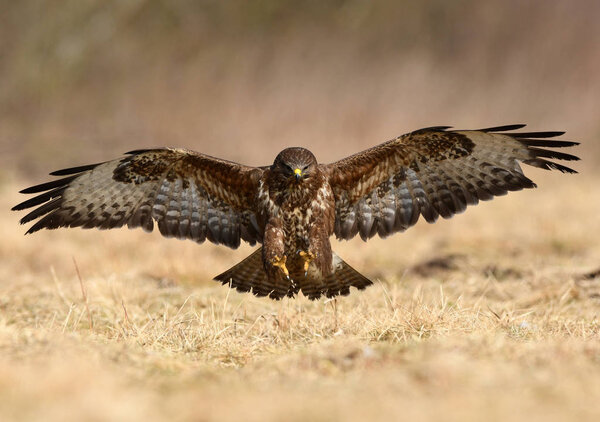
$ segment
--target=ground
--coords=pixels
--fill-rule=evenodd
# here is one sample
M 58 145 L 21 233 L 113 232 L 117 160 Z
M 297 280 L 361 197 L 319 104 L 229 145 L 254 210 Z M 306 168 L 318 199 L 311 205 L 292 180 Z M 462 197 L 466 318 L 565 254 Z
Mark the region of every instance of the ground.
M 0 186 L 0 257 L 0 415 L 2 420 L 54 421 L 75 420 L 250 420 L 493 420 L 600 420 L 600 276 L 600 233 L 598 177 L 591 170 L 575 176 L 529 171 L 541 188 L 512 194 L 468 209 L 464 214 L 431 226 L 423 222 L 406 232 L 385 240 L 334 242 L 334 251 L 376 283 L 368 289 L 339 299 L 312 302 L 303 297 L 276 302 L 230 291 L 210 279 L 250 253 L 249 246 L 233 251 L 212 245 L 178 241 L 130 230 L 104 231 L 69 230 L 47 231 L 24 237 L 18 214 L 7 210 L 22 198 L 15 192 L 32 181 L 4 180 Z

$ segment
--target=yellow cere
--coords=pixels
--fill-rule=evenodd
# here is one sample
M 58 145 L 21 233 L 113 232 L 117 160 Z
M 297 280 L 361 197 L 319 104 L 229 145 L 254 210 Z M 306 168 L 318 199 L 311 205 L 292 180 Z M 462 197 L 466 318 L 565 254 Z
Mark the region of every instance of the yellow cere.
M 294 174 L 299 175 L 303 174 L 302 173 L 302 171 L 298 168 L 297 167 L 294 171 Z

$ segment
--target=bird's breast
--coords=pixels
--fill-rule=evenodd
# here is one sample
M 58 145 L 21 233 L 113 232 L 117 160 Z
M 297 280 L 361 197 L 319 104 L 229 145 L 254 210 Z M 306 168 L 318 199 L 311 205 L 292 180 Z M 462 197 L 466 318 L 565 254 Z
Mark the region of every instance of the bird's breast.
M 310 241 L 311 229 L 322 225 L 322 232 L 327 235 L 331 235 L 335 218 L 335 206 L 333 192 L 326 179 L 320 174 L 311 179 L 291 188 L 273 184 L 267 179 L 259 184 L 258 199 L 259 205 L 264 211 L 268 220 L 273 221 L 283 230 L 285 246 L 287 251 L 307 250 Z

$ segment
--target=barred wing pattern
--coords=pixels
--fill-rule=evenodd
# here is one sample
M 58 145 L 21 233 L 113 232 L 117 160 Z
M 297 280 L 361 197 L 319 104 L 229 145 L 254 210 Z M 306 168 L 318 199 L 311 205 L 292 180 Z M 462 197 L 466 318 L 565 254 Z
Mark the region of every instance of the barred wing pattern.
M 338 238 L 349 239 L 358 234 L 364 241 L 378 234 L 381 238 L 405 230 L 416 223 L 421 215 L 429 223 L 435 222 L 439 216 L 447 218 L 464 211 L 468 205 L 477 204 L 479 200 L 488 200 L 511 191 L 537 186 L 523 174 L 519 162 L 545 169 L 555 169 L 562 172 L 575 173 L 572 169 L 549 160 L 579 160 L 576 156 L 549 149 L 573 146 L 576 142 L 551 139 L 565 132 L 510 132 L 526 125 L 511 125 L 475 130 L 446 130 L 450 127 L 436 127 L 423 129 L 404 135 L 380 145 L 323 167 L 328 173 L 336 201 L 335 233 Z
M 21 220 L 21 224 L 40 218 L 26 233 L 32 233 L 43 228 L 75 227 L 108 229 L 121 227 L 126 224 L 130 228 L 141 227 L 146 231 L 152 231 L 156 220 L 160 233 L 165 236 L 193 240 L 201 244 L 205 240 L 235 248 L 243 240 L 253 244 L 262 241 L 262 230 L 258 225 L 254 210 L 256 193 L 262 169 L 249 167 L 186 150 L 163 148 L 159 149 L 130 151 L 125 158 L 106 162 L 56 171 L 50 174 L 66 177 L 25 189 L 21 193 L 37 193 L 38 195 L 15 206 L 13 210 L 37 207 Z

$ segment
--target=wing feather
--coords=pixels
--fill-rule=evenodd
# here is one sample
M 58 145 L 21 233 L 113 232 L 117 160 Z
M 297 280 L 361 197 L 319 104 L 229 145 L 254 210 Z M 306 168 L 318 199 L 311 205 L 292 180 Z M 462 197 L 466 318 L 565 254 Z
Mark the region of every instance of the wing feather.
M 13 210 L 35 208 L 20 220 L 22 224 L 39 219 L 26 233 L 33 233 L 43 228 L 74 227 L 112 229 L 126 225 L 130 228 L 141 227 L 147 231 L 153 231 L 155 221 L 162 236 L 190 239 L 200 243 L 207 239 L 213 243 L 222 244 L 236 248 L 243 239 L 252 244 L 262 241 L 261 231 L 256 222 L 255 200 L 259 179 L 264 169 L 249 167 L 186 150 L 160 149 L 132 151 L 124 158 L 98 164 L 75 167 L 56 171 L 50 174 L 66 177 L 25 189 L 21 192 L 39 194 L 15 206 Z
M 509 192 L 537 186 L 522 173 L 520 162 L 544 169 L 554 169 L 572 174 L 576 171 L 552 160 L 578 161 L 578 156 L 550 149 L 576 146 L 578 142 L 548 139 L 565 134 L 558 131 L 536 132 L 509 132 L 520 129 L 526 125 L 518 124 L 474 130 L 449 130 L 444 126 L 422 129 L 399 137 L 380 145 L 331 164 L 323 165 L 323 170 L 327 172 L 336 200 L 336 221 L 334 231 L 338 238 L 349 239 L 359 234 L 364 241 L 378 233 L 381 238 L 415 225 L 420 215 L 429 223 L 435 222 L 439 217 L 448 218 L 465 210 L 467 206 L 505 194 Z

